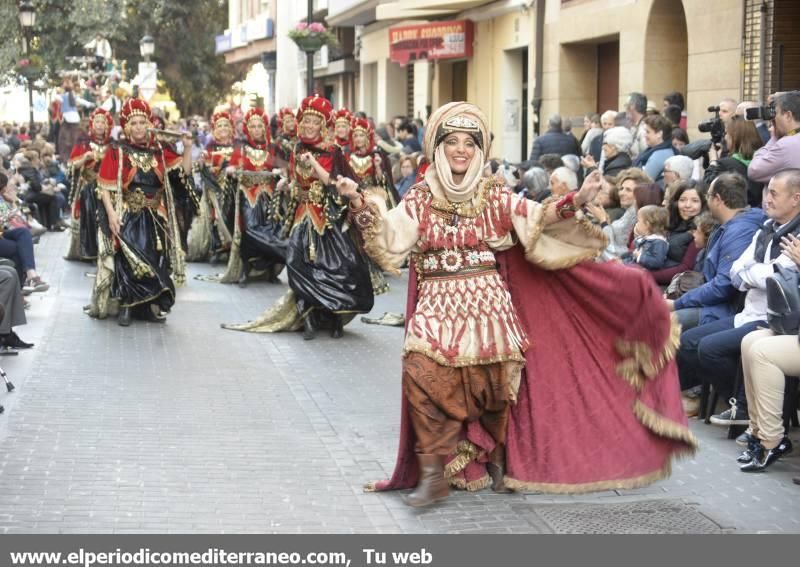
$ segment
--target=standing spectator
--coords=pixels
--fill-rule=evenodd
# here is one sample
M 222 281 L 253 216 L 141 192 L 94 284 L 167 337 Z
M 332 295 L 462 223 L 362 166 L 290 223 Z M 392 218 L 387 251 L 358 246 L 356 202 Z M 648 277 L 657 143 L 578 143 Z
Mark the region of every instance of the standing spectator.
M 412 156 L 403 156 L 400 160 L 400 180 L 394 185 L 401 199 L 411 186 L 413 186 L 416 180 L 417 168 L 416 158 Z
M 681 92 L 673 91 L 664 96 L 663 103 L 663 107 L 665 110 L 670 106 L 677 106 L 680 112 L 680 120 L 674 125 L 684 130 L 687 128 L 687 115 L 685 111 L 685 101 Z
M 663 109 L 663 116 L 669 120 L 673 128 L 677 128 L 680 127 L 681 120 L 682 116 L 681 114 L 681 110 L 678 106 L 674 105 L 670 105 Z
M 106 62 L 110 62 L 112 58 L 112 52 L 110 44 L 107 39 L 105 39 L 102 33 L 98 32 L 95 36 L 95 38 L 84 45 L 84 49 L 91 52 L 95 58 L 95 68 L 98 72 L 102 72 L 105 70 Z
M 737 293 L 731 282 L 730 272 L 732 264 L 745 250 L 765 219 L 762 209 L 751 209 L 747 207 L 747 195 L 746 180 L 737 174 L 725 173 L 714 180 L 707 193 L 707 206 L 714 219 L 721 225 L 709 238 L 703 271 L 705 283 L 701 286 L 688 292 L 676 300 L 668 302 L 675 311 L 684 330 L 726 318 L 734 314 L 734 303 Z
M 647 149 L 648 145 L 645 138 L 645 129 L 643 121 L 646 115 L 647 109 L 647 98 L 643 93 L 634 92 L 630 94 L 625 108 L 627 117 L 632 129 L 633 142 L 630 151 L 631 157 L 635 159 L 638 158 L 639 154 Z
M 78 109 L 82 107 L 92 107 L 91 103 L 80 97 L 74 93 L 71 83 L 67 80 L 64 87 L 64 93 L 61 100 L 61 105 L 63 120 L 60 128 L 58 142 L 58 153 L 63 163 L 67 163 L 69 159 L 72 149 L 80 134 L 80 116 Z
M 588 154 L 596 163 L 602 163 L 605 158 L 604 154 L 602 152 L 602 146 L 604 142 L 603 136 L 596 136 L 591 142 Z M 616 111 L 608 110 L 601 115 L 600 124 L 604 133 L 616 126 L 617 126 L 616 121 L 618 114 Z M 591 166 L 585 165 L 583 166 L 588 168 Z
M 592 141 L 598 136 L 602 135 L 604 130 L 601 126 L 601 120 L 600 115 L 595 113 L 595 114 L 584 116 L 584 132 L 580 142 L 582 153 L 581 155 L 589 155 Z
M 409 154 L 415 153 L 423 151 L 418 139 L 416 126 L 411 121 L 403 121 L 400 125 L 397 131 L 398 133 L 397 138 L 403 145 L 402 153 Z
M 776 115 L 774 121 L 774 133 L 766 145 L 756 151 L 751 162 L 748 167 L 748 178 L 756 182 L 768 183 L 771 177 L 783 170 L 789 168 L 800 168 L 800 91 L 793 91 L 773 96 Z
M 736 110 L 739 102 L 732 98 L 727 97 L 721 100 L 718 105 L 720 107 L 719 114 L 721 119 L 727 128 L 729 122 L 736 114 Z
M 729 156 L 713 161 L 705 172 L 704 180 L 707 185 L 722 172 L 735 172 L 746 178 L 748 185 L 748 204 L 753 207 L 761 207 L 763 198 L 763 183 L 753 181 L 748 174 L 749 167 L 755 153 L 762 145 L 761 139 L 753 122 L 747 121 L 737 116 L 730 120 L 726 128 L 725 141 L 729 152 Z
M 560 157 L 569 154 L 581 155 L 580 148 L 575 137 L 570 134 L 565 134 L 562 129 L 562 120 L 560 115 L 557 114 L 550 117 L 548 124 L 548 131 L 544 134 L 536 138 L 533 144 L 531 153 L 529 159 L 533 161 L 538 161 L 543 154 L 555 154 Z
M 665 161 L 676 153 L 670 141 L 672 126 L 667 119 L 659 115 L 650 115 L 643 119 L 647 149 L 639 154 L 634 166 L 643 168 L 647 175 L 652 178 L 659 187 L 663 187 L 663 171 Z
M 771 135 L 768 123 L 762 120 L 755 120 L 756 129 L 761 139 L 763 145 L 767 143 L 771 137 Z M 759 106 L 756 102 L 750 101 L 742 101 L 737 107 L 736 112 L 736 116 L 743 119 L 746 119 L 746 109 L 753 108 Z

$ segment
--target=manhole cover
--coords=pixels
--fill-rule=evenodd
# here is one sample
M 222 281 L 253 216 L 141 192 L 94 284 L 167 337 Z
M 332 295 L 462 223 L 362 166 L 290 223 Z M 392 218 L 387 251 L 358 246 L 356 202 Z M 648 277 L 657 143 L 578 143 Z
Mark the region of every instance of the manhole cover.
M 718 525 L 692 507 L 680 501 L 670 500 L 650 500 L 623 503 L 587 504 L 516 505 L 512 508 L 521 513 L 533 513 L 544 521 L 556 534 L 703 534 L 724 533 Z

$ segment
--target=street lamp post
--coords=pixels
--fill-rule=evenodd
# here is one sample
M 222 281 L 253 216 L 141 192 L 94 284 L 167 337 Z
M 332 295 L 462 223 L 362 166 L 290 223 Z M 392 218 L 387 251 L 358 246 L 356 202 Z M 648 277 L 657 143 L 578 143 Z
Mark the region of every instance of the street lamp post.
M 20 23 L 23 29 L 24 41 L 24 51 L 25 55 L 29 55 L 31 50 L 30 46 L 32 35 L 32 28 L 34 27 L 36 19 L 36 12 L 34 7 L 29 0 L 23 0 L 19 7 L 19 17 Z M 34 134 L 34 120 L 32 88 L 32 78 L 29 73 L 26 78 L 28 87 L 29 109 L 29 134 L 33 140 Z
M 312 96 L 314 94 L 314 81 L 313 70 L 314 52 L 309 50 L 306 54 L 307 60 L 307 96 Z M 307 7 L 307 22 L 310 27 L 313 17 L 313 0 L 308 0 Z
M 150 57 L 154 54 L 155 44 L 154 40 L 150 35 L 145 35 L 140 41 L 140 52 L 146 63 L 150 63 Z
M 138 93 L 148 102 L 157 90 L 157 67 L 156 63 L 150 60 L 154 53 L 155 49 L 155 40 L 147 33 L 139 42 L 141 54 L 145 61 L 139 63 L 138 82 Z

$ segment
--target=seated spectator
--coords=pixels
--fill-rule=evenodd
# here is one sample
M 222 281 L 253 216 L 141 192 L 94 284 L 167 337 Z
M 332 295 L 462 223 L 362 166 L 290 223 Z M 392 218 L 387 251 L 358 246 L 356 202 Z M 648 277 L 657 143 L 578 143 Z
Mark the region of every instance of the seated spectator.
M 416 157 L 411 156 L 404 156 L 399 160 L 400 170 L 400 180 L 394 185 L 400 197 L 402 198 L 409 188 L 415 184 L 417 169 Z
M 543 154 L 538 160 L 538 164 L 547 172 L 548 176 L 554 171 L 558 168 L 564 165 L 560 155 L 554 154 Z
M 668 232 L 667 240 L 669 244 L 667 258 L 662 269 L 653 272 L 653 276 L 656 282 L 662 285 L 668 285 L 675 275 L 681 272 L 693 269 L 698 251 L 693 242 L 694 238 L 691 232 L 694 226 L 693 221 L 696 216 L 706 210 L 706 202 L 704 192 L 699 183 L 691 180 L 683 182 L 679 182 L 671 186 L 673 193 L 666 206 L 669 215 Z
M 32 348 L 35 344 L 23 342 L 12 328 L 27 324 L 24 307 L 24 302 L 20 289 L 20 281 L 16 272 L 13 268 L 6 266 L 0 266 L 0 305 L 4 315 L 0 319 L 0 345 L 9 349 L 25 349 Z
M 0 257 L 12 260 L 15 264 L 20 281 L 24 281 L 23 292 L 27 293 L 48 291 L 49 287 L 39 276 L 36 272 L 32 236 L 30 230 L 24 227 L 16 228 L 10 228 L 10 215 L 0 218 L 2 230 L 0 237 Z M 9 182 L 8 177 L 0 172 L 0 191 L 4 191 Z M 0 204 L 4 204 L 6 200 L 0 200 Z
M 612 223 L 622 217 L 625 211 L 621 206 L 615 178 L 608 176 L 604 176 L 600 189 L 594 203 L 603 208 L 608 218 L 608 222 Z
M 741 357 L 747 406 L 749 410 L 750 425 L 745 435 L 748 447 L 737 460 L 741 465 L 742 472 L 762 472 L 793 449 L 784 427 L 783 412 L 786 376 L 800 376 L 800 344 L 796 335 L 776 335 L 769 329 L 759 329 L 745 336 L 741 345 Z M 795 269 L 800 269 L 800 239 L 791 235 L 781 245 L 783 253 L 795 263 Z
M 421 152 L 422 148 L 418 140 L 417 133 L 417 129 L 416 125 L 409 121 L 403 121 L 398 128 L 397 138 L 403 145 L 402 152 L 406 154 Z
M 688 292 L 676 300 L 667 302 L 674 309 L 684 330 L 728 318 L 734 314 L 734 302 L 737 296 L 736 290 L 731 283 L 730 272 L 733 263 L 746 249 L 765 218 L 762 209 L 748 209 L 746 198 L 746 179 L 736 174 L 727 173 L 721 175 L 713 182 L 706 195 L 707 206 L 712 216 L 721 225 L 708 240 L 703 268 L 705 283 L 701 286 Z
M 683 332 L 677 358 L 682 389 L 690 387 L 702 381 L 711 383 L 719 394 L 726 397 L 730 395 L 731 408 L 711 417 L 711 422 L 720 425 L 747 425 L 749 421 L 747 402 L 744 390 L 734 391 L 733 386 L 741 353 L 742 338 L 754 330 L 767 327 L 766 279 L 774 273 L 774 265 L 795 266 L 789 257 L 781 254 L 780 242 L 783 237 L 800 234 L 800 169 L 790 169 L 775 175 L 769 184 L 766 202 L 769 219 L 755 235 L 746 250 L 734 261 L 730 271 L 731 285 L 745 294 L 744 307 L 740 313 Z M 712 186 L 712 194 L 720 180 L 721 175 Z M 740 185 L 744 180 L 739 175 Z
M 659 115 L 650 115 L 643 119 L 647 149 L 640 154 L 634 165 L 643 169 L 654 181 L 659 187 L 663 187 L 663 170 L 665 161 L 676 153 L 671 142 L 672 125 L 667 119 Z
M 663 177 L 664 186 L 667 187 L 677 182 L 682 182 L 689 181 L 692 177 L 694 167 L 694 163 L 689 157 L 681 155 L 673 155 L 664 162 Z
M 39 222 L 51 231 L 64 230 L 58 223 L 60 216 L 57 200 L 54 195 L 54 189 L 49 191 L 44 187 L 40 171 L 39 154 L 34 151 L 26 151 L 22 159 L 18 159 L 19 166 L 17 170 L 24 180 L 24 186 L 19 187 L 24 190 L 23 198 L 26 203 L 36 205 L 39 216 Z
M 726 146 L 729 150 L 729 156 L 711 162 L 704 175 L 704 180 L 707 185 L 722 172 L 734 172 L 746 177 L 748 184 L 748 204 L 753 207 L 762 207 L 762 201 L 763 183 L 752 180 L 748 175 L 748 168 L 756 151 L 763 145 L 754 123 L 734 116 L 727 125 L 725 137 Z
M 400 154 L 403 150 L 403 145 L 397 141 L 393 139 L 389 132 L 390 126 L 387 124 L 383 124 L 376 129 L 375 132 L 377 136 L 377 145 L 389 155 Z
M 581 155 L 581 151 L 576 139 L 572 134 L 568 134 L 563 131 L 562 118 L 557 114 L 550 117 L 547 132 L 537 137 L 534 141 L 529 159 L 536 161 L 544 154 L 555 154 L 560 157 L 567 154 Z
M 752 160 L 748 167 L 748 178 L 755 182 L 768 183 L 770 179 L 780 171 L 791 168 L 800 168 L 800 91 L 791 91 L 774 96 L 776 116 L 774 120 L 774 133 L 768 142 L 754 153 Z
M 647 205 L 637 210 L 637 222 L 634 228 L 635 239 L 633 252 L 624 258 L 625 263 L 636 264 L 648 270 L 656 270 L 662 268 L 666 260 L 669 246 L 666 238 L 668 215 L 666 208 L 656 205 Z
M 619 259 L 629 251 L 628 246 L 637 220 L 636 209 L 636 194 L 637 186 L 649 184 L 653 181 L 641 170 L 636 168 L 631 168 L 620 173 L 616 180 L 620 205 L 625 211 L 623 215 L 615 221 L 611 222 L 603 207 L 593 204 L 585 205 L 589 212 L 600 224 L 604 233 L 608 237 L 609 245 L 600 257 L 605 260 Z
M 551 195 L 549 188 L 549 178 L 545 170 L 540 167 L 532 167 L 523 174 L 520 184 L 522 188 L 519 193 L 530 199 L 541 202 Z
M 563 166 L 556 169 L 550 176 L 550 190 L 552 195 L 560 198 L 570 192 L 578 189 L 578 183 L 576 173 L 566 166 Z
M 705 261 L 707 250 L 707 246 L 712 234 L 719 226 L 717 222 L 708 211 L 704 211 L 693 219 L 690 231 L 693 237 L 693 244 L 697 251 L 694 267 L 689 268 L 693 271 L 702 273 Z
M 603 129 L 601 126 L 601 119 L 600 115 L 595 113 L 595 114 L 584 116 L 584 132 L 580 141 L 582 153 L 581 155 L 586 155 L 590 154 L 591 144 L 595 137 L 602 135 Z
M 604 132 L 603 137 L 602 150 L 603 160 L 601 163 L 601 169 L 604 175 L 613 177 L 631 166 L 631 158 L 628 152 L 633 139 L 632 135 L 629 129 L 621 127 L 613 127 Z M 599 166 L 592 156 L 585 156 L 581 163 L 587 168 L 587 173 Z
M 576 174 L 578 181 L 578 186 L 581 186 L 583 181 L 583 171 L 581 167 L 581 159 L 577 156 L 572 154 L 568 154 L 562 157 L 562 163 Z

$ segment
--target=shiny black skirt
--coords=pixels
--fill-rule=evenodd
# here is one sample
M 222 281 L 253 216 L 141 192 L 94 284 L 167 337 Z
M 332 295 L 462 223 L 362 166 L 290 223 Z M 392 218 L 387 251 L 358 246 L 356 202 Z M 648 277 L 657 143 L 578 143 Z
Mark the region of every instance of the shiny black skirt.
M 80 193 L 80 211 L 79 234 L 80 257 L 85 260 L 88 259 L 92 260 L 97 258 L 98 252 L 97 233 L 98 225 L 97 216 L 98 200 L 95 192 L 96 186 L 96 182 L 90 182 L 83 187 Z
M 287 240 L 281 237 L 282 225 L 272 217 L 269 195 L 262 193 L 258 198 L 254 207 L 243 197 L 240 202 L 240 218 L 242 223 L 240 251 L 240 255 L 245 262 L 255 261 L 261 269 L 272 265 L 285 263 L 287 252 Z
M 373 308 L 374 298 L 369 268 L 350 236 L 342 231 L 338 223 L 328 227 L 321 236 L 313 227 L 310 220 L 306 218 L 293 228 L 288 242 L 286 263 L 289 284 L 295 295 L 299 310 L 303 313 L 315 308 L 338 314 L 355 313 L 367 313 Z
M 114 256 L 115 274 L 112 295 L 119 300 L 121 307 L 131 307 L 155 304 L 164 312 L 168 312 L 174 304 L 175 296 L 175 288 L 170 276 L 170 269 L 166 246 L 166 221 L 149 209 L 133 213 L 129 211 L 124 214 L 120 235 L 120 246 Z

